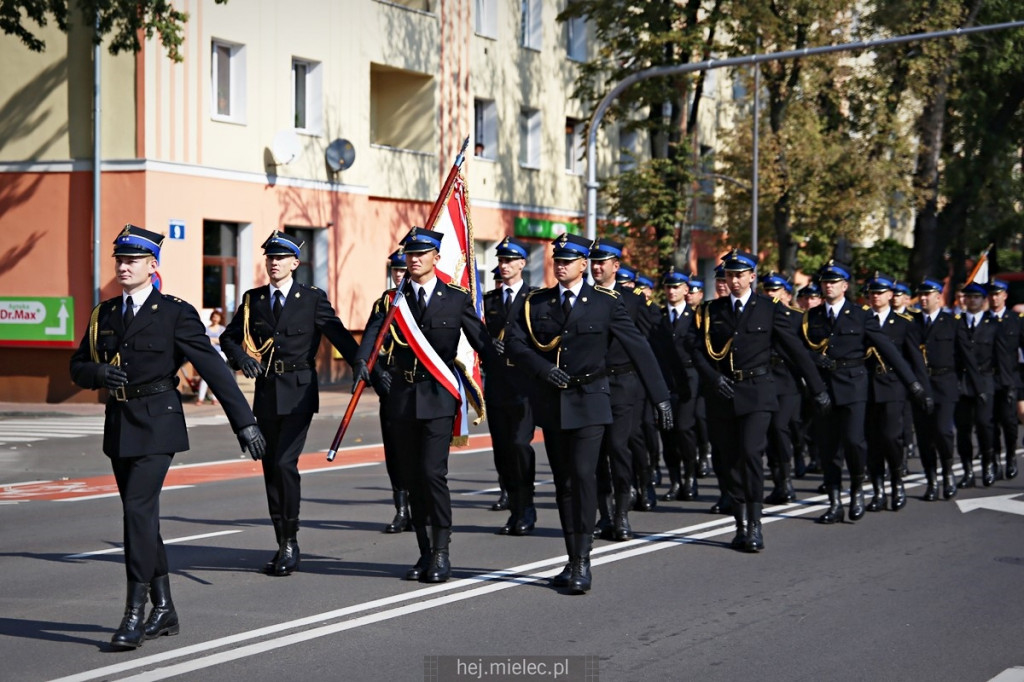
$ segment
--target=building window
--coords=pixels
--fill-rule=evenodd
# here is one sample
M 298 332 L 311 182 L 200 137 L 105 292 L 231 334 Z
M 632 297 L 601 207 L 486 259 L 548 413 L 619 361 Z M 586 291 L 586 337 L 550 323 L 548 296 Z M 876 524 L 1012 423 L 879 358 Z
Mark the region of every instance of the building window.
M 436 152 L 435 138 L 437 125 L 436 82 L 432 76 L 379 64 L 370 63 L 370 108 L 371 144 L 431 153 Z
M 496 103 L 492 100 L 475 99 L 474 104 L 474 157 L 497 160 L 497 110 Z
M 565 128 L 565 168 L 567 172 L 575 174 L 582 174 L 582 160 L 585 155 L 584 131 L 585 125 L 583 121 L 572 118 L 567 118 Z
M 297 59 L 292 59 L 292 94 L 294 127 L 299 130 L 313 134 L 319 135 L 322 129 L 322 112 L 321 67 L 320 63 Z
M 429 0 L 377 0 L 385 4 L 389 4 L 404 8 L 427 13 L 433 13 L 432 2 Z
M 245 46 L 214 40 L 212 44 L 212 55 L 211 76 L 213 107 L 212 118 L 236 122 L 245 122 L 246 95 L 245 82 L 246 71 L 245 64 Z
M 204 220 L 203 231 L 202 308 L 221 308 L 228 317 L 237 307 L 238 273 L 238 246 L 239 224 L 218 221 Z
M 520 140 L 520 165 L 529 168 L 540 168 L 541 117 L 540 111 L 533 109 L 522 109 L 519 116 Z
M 474 27 L 476 34 L 488 38 L 497 38 L 497 0 L 475 0 Z
M 637 165 L 636 154 L 637 136 L 637 132 L 622 126 L 619 130 L 619 172 L 627 172 L 636 169 Z
M 569 59 L 578 62 L 585 62 L 587 59 L 587 26 L 585 17 L 575 17 L 568 20 L 567 25 L 567 54 Z
M 542 48 L 543 31 L 542 16 L 542 0 L 521 0 L 521 25 L 522 47 L 538 51 Z

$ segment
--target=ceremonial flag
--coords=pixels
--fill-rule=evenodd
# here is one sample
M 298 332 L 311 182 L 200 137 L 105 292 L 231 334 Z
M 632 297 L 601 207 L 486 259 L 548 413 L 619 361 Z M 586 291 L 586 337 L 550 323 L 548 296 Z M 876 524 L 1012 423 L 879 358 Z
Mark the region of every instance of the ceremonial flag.
M 993 245 L 989 245 L 982 253 L 976 262 L 970 274 L 967 279 L 968 282 L 978 283 L 986 286 L 990 280 L 989 267 L 987 256 Z

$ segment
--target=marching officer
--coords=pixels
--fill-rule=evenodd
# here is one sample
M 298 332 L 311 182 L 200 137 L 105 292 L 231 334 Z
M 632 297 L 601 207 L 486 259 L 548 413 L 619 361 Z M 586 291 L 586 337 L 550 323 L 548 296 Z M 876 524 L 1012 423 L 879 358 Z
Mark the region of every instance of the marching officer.
M 778 410 L 772 413 L 766 454 L 773 481 L 773 490 L 763 501 L 767 504 L 784 504 L 795 500 L 796 496 L 791 477 L 794 458 L 794 445 L 800 434 L 799 425 L 801 402 L 801 388 L 799 377 L 778 351 L 773 351 L 771 355 L 772 373 L 778 396 Z M 765 295 L 786 307 L 789 312 L 786 316 L 794 334 L 798 334 L 802 317 L 802 311 L 789 305 L 792 288 L 786 278 L 772 271 L 761 278 L 760 282 Z
M 883 333 L 875 316 L 845 299 L 851 276 L 847 266 L 831 260 L 818 271 L 824 303 L 805 312 L 803 322 L 803 338 L 813 353 L 814 361 L 831 394 L 833 406 L 831 413 L 816 420 L 816 428 L 824 472 L 824 484 L 829 497 L 829 508 L 817 521 L 823 524 L 833 524 L 844 520 L 844 512 L 841 502 L 842 467 L 845 454 L 851 484 L 849 517 L 853 521 L 861 519 L 866 511 L 863 490 L 867 446 L 864 425 L 870 385 L 864 358 L 871 347 L 887 366 L 891 367 L 916 402 L 923 405 L 927 402 L 927 391 L 917 379 L 899 351 Z
M 867 464 L 874 494 L 866 509 L 873 512 L 885 510 L 884 478 L 887 464 L 890 473 L 891 511 L 898 511 L 906 505 L 906 496 L 903 482 L 904 448 L 904 419 L 907 393 L 905 387 L 876 352 L 871 354 L 867 366 L 870 378 L 869 401 L 867 407 L 868 439 Z M 929 386 L 926 369 L 920 347 L 920 338 L 911 316 L 897 313 L 890 305 L 895 284 L 891 277 L 875 272 L 874 277 L 866 282 L 870 309 L 883 331 L 901 353 L 922 386 Z M 924 412 L 935 409 L 930 397 L 926 401 Z
M 756 256 L 734 250 L 724 256 L 722 264 L 729 295 L 715 299 L 704 307 L 691 335 L 693 354 L 707 400 L 710 438 L 714 452 L 721 452 L 725 466 L 726 489 L 732 501 L 737 532 L 730 546 L 749 552 L 757 552 L 764 548 L 761 518 L 763 502 L 763 472 L 762 455 L 766 448 L 771 414 L 778 410 L 778 397 L 771 365 L 771 353 L 773 348 L 782 354 L 808 382 L 820 408 L 827 411 L 830 403 L 829 397 L 809 358 L 800 343 L 790 318 L 796 313 L 764 296 L 756 294 L 752 287 L 755 280 Z
M 698 474 L 696 432 L 696 411 L 699 383 L 690 346 L 690 329 L 695 319 L 695 312 L 686 301 L 689 277 L 671 268 L 661 279 L 666 302 L 661 321 L 653 334 L 655 349 L 670 392 L 673 411 L 673 430 L 663 432 L 665 460 L 669 475 L 670 487 L 662 499 L 668 501 L 679 500 L 692 501 L 698 498 Z
M 641 428 L 644 405 L 643 387 L 629 353 L 618 340 L 612 339 L 604 362 L 611 398 L 612 424 L 604 432 L 597 468 L 598 496 L 601 519 L 598 524 L 604 538 L 622 541 L 631 539 L 633 535 L 628 518 L 634 479 L 633 454 L 629 442 Z M 639 289 L 628 287 L 626 278 L 619 282 L 618 273 L 622 272 L 622 244 L 608 239 L 601 239 L 594 243 L 589 253 L 591 272 L 595 285 L 618 292 L 630 318 L 645 340 L 650 336 L 652 318 L 649 308 L 651 304 Z M 612 519 L 612 528 L 606 528 L 609 511 Z M 614 494 L 614 507 L 608 503 Z M 646 486 L 639 492 L 646 493 Z M 635 279 L 635 273 L 627 273 Z
M 978 283 L 972 282 L 965 285 L 961 291 L 964 309 L 957 324 L 966 335 L 964 351 L 965 361 L 960 369 L 960 394 L 954 414 L 957 448 L 964 470 L 958 488 L 974 487 L 973 457 L 974 449 L 972 435 L 975 431 L 982 462 L 982 481 L 984 486 L 991 486 L 995 479 L 995 462 L 993 450 L 993 407 L 995 388 L 995 374 L 1003 355 L 1007 352 L 1005 337 L 998 333 L 1000 325 L 984 307 L 986 287 Z
M 300 553 L 297 541 L 301 495 L 298 462 L 313 415 L 320 408 L 315 358 L 324 335 L 351 365 L 355 361 L 356 342 L 337 316 L 325 293 L 318 288 L 297 283 L 292 275 L 299 265 L 301 243 L 288 235 L 275 230 L 262 245 L 269 284 L 244 292 L 242 304 L 221 336 L 221 346 L 232 367 L 255 381 L 254 412 L 268 443 L 267 456 L 261 461 L 269 512 L 275 532 L 278 548 L 272 559 L 264 565 L 263 572 L 275 576 L 288 576 L 300 566 Z
M 500 358 L 485 378 L 485 395 L 488 408 L 488 423 L 492 438 L 495 464 L 503 490 L 507 492 L 510 515 L 504 526 L 499 529 L 498 534 L 522 536 L 533 532 L 537 518 L 534 497 L 536 458 L 531 444 L 535 428 L 529 397 L 531 382 L 504 353 L 504 340 L 509 326 L 515 323 L 528 293 L 534 289 L 526 285 L 522 273 L 528 258 L 528 247 L 516 238 L 506 237 L 496 249 L 503 286 L 484 295 L 485 324 Z
M 703 478 L 709 475 L 712 470 L 710 458 L 710 445 L 707 430 L 706 403 L 703 394 L 698 390 L 697 394 L 695 412 L 695 432 L 699 459 L 697 473 L 697 478 Z M 700 308 L 704 299 L 704 281 L 697 278 L 696 273 L 692 273 L 688 278 L 688 291 L 685 297 L 686 304 L 695 312 Z
M 103 451 L 109 457 L 122 503 L 127 596 L 124 616 L 110 643 L 120 649 L 137 649 L 145 639 L 178 634 L 181 625 L 170 594 L 167 558 L 159 524 L 159 494 L 174 453 L 190 449 L 176 374 L 180 365 L 189 360 L 214 391 L 243 447 L 256 459 L 263 457 L 266 444 L 250 408 L 228 368 L 212 346 L 196 310 L 185 301 L 158 292 L 150 281 L 159 264 L 163 235 L 128 224 L 114 241 L 115 273 L 123 293 L 98 305 L 92 312 L 89 327 L 70 363 L 71 380 L 85 389 L 107 388 L 110 392 L 106 404 Z M 148 619 L 144 619 L 147 596 L 154 604 Z
M 994 435 L 993 444 L 994 472 L 997 479 L 1002 478 L 999 456 L 1004 444 L 1006 452 L 1005 465 L 1005 477 L 1010 480 L 1017 476 L 1016 448 L 1019 426 L 1016 409 L 1020 398 L 1019 388 L 1018 355 L 1024 344 L 1024 315 L 1007 310 L 1008 284 L 1004 281 L 996 279 L 988 284 L 989 312 L 998 323 L 998 335 L 1003 338 L 996 365 L 994 407 Z
M 620 342 L 651 400 L 657 405 L 659 428 L 671 428 L 672 417 L 667 388 L 655 368 L 654 352 L 633 323 L 619 293 L 604 287 L 590 285 L 584 279 L 591 243 L 580 236 L 565 234 L 553 242 L 554 274 L 559 284 L 530 293 L 515 327 L 506 340 L 506 351 L 518 365 L 540 382 L 534 390 L 534 415 L 543 430 L 545 445 L 556 486 L 556 500 L 570 564 L 552 581 L 556 587 L 568 587 L 573 594 L 583 594 L 591 588 L 590 556 L 596 511 L 597 464 L 605 427 L 613 422 L 607 358 L 612 339 Z
M 435 271 L 443 234 L 414 225 L 402 243 L 407 265 L 407 282 L 397 292 L 409 306 L 416 327 L 408 330 L 417 337 L 413 341 L 398 329 L 392 329 L 394 344 L 377 381 L 386 396 L 384 410 L 388 425 L 393 432 L 392 445 L 410 495 L 412 523 L 420 553 L 419 560 L 406 572 L 406 579 L 432 583 L 447 581 L 452 576 L 449 551 L 452 523 L 451 499 L 447 481 L 449 451 L 459 400 L 431 373 L 444 368 L 424 366 L 409 344 L 414 341 L 429 345 L 448 372 L 454 371 L 458 343 L 463 332 L 472 347 L 479 353 L 486 369 L 490 372 L 497 363 L 497 356 L 485 326 L 478 316 L 469 291 L 439 279 Z M 383 320 L 382 316 L 370 319 L 357 353 L 354 381 L 371 381 L 368 362 Z M 426 531 L 429 519 L 431 534 Z
M 709 510 L 711 514 L 733 514 L 732 498 L 727 487 L 728 482 L 727 477 L 729 472 L 721 450 L 714 447 L 714 442 L 710 435 L 710 425 L 709 428 L 709 442 L 711 450 L 711 456 L 712 468 L 715 474 L 720 495 L 718 499 Z M 721 263 L 714 268 L 715 276 L 714 286 L 716 299 L 730 296 L 730 290 L 726 280 L 725 266 Z M 707 418 L 707 411 L 708 403 L 706 390 L 702 386 L 701 397 L 704 401 L 705 420 Z M 705 308 L 711 301 L 704 301 Z
M 820 473 L 821 469 L 818 445 L 814 436 L 814 424 L 813 404 L 804 398 L 801 402 L 801 409 L 799 417 L 799 426 L 797 430 L 797 440 L 794 450 L 794 477 L 803 478 L 806 473 Z M 820 285 L 812 281 L 798 291 L 795 301 L 797 307 L 804 311 L 822 304 Z

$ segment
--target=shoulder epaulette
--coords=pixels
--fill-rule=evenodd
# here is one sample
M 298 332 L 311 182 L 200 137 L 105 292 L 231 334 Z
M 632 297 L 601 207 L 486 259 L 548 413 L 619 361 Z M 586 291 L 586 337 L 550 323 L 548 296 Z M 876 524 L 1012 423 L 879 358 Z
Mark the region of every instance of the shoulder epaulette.
M 617 291 L 613 289 L 604 287 L 599 285 L 595 285 L 594 288 L 595 290 L 600 292 L 611 296 L 614 298 L 618 298 L 621 294 Z
M 862 305 L 862 309 L 865 311 L 870 311 L 870 306 L 866 305 Z
M 632 291 L 634 295 L 640 296 L 644 295 L 642 290 L 638 288 L 634 288 Z
M 182 299 L 178 297 L 172 295 L 166 294 L 161 294 L 162 298 L 166 300 L 172 301 L 178 303 L 183 303 Z
M 464 293 L 469 293 L 469 290 L 465 288 L 455 284 L 451 282 L 449 282 L 445 284 L 450 288 L 458 290 Z
M 1020 318 L 1024 319 L 1024 313 L 1022 313 L 1018 312 L 1017 314 L 1019 318 Z
M 961 318 L 961 314 L 959 313 L 957 313 L 953 315 L 953 316 L 955 320 L 960 320 Z
M 896 313 L 896 315 L 908 321 L 912 321 L 914 320 L 913 316 L 909 314 L 904 312 L 905 313 Z

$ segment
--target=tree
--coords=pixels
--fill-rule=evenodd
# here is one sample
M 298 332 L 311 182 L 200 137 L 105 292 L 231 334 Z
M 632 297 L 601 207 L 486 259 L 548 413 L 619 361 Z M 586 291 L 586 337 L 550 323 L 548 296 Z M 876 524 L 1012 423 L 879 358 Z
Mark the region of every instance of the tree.
M 30 21 L 42 28 L 52 19 L 62 31 L 67 32 L 73 16 L 80 16 L 84 26 L 99 26 L 93 40 L 98 44 L 104 37 L 110 36 L 109 50 L 113 55 L 128 51 L 137 52 L 141 49 L 139 37 L 141 33 L 149 40 L 157 33 L 171 60 L 179 63 L 183 59 L 179 49 L 183 41 L 183 27 L 188 19 L 188 14 L 175 9 L 170 0 L 77 0 L 75 4 L 78 14 L 74 14 L 70 0 L 0 0 L 0 29 L 6 34 L 16 36 L 31 50 L 39 52 L 45 50 L 45 42 L 36 36 L 34 27 L 25 25 Z M 228 0 L 214 0 L 223 5 Z

